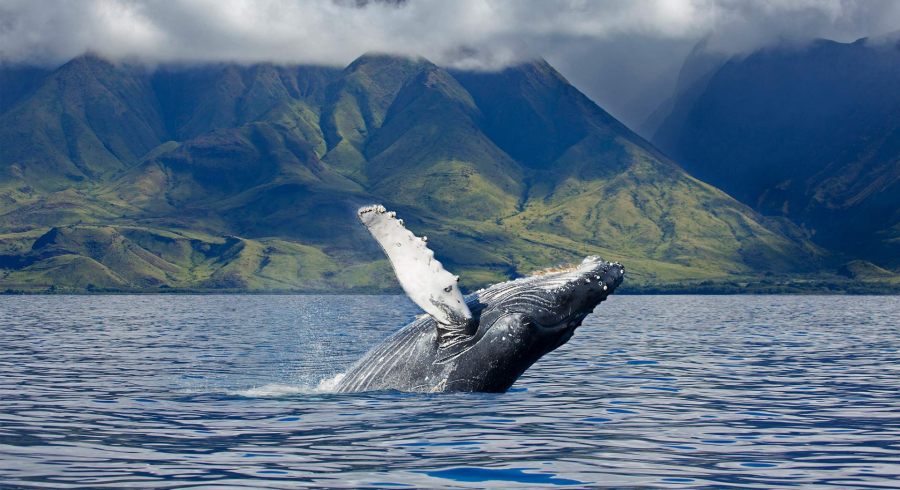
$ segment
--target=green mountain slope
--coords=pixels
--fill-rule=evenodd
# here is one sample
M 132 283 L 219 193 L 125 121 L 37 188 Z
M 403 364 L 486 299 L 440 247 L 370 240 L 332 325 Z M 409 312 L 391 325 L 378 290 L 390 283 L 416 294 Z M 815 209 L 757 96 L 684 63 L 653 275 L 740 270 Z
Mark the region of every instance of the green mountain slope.
M 115 65 L 93 56 L 84 56 L 71 61 L 41 81 L 39 86 L 26 98 L 18 102 L 0 117 L 0 178 L 4 190 L 15 188 L 27 195 L 31 189 L 52 191 L 89 186 L 95 182 L 105 180 L 134 164 L 149 151 L 168 139 L 158 103 L 148 77 L 139 69 Z
M 155 289 L 177 287 L 236 290 L 297 290 L 300 283 L 306 291 L 333 291 L 337 289 L 377 291 L 397 286 L 386 260 L 348 264 L 315 248 L 277 239 L 250 240 L 232 236 L 219 238 L 192 232 L 170 232 L 134 226 L 69 226 L 52 229 L 37 238 L 27 252 L 16 254 L 0 254 L 0 262 L 6 269 L 4 283 L 75 289 Z
M 519 155 L 532 170 L 522 212 L 505 221 L 514 228 L 521 229 L 521 234 L 540 233 L 539 242 L 553 235 L 578 243 L 582 251 L 590 245 L 636 261 L 647 261 L 647 266 L 637 268 L 649 278 L 665 279 L 674 276 L 716 275 L 722 272 L 747 273 L 757 270 L 811 270 L 815 263 L 804 264 L 800 258 L 818 254 L 814 247 L 784 235 L 747 207 L 740 205 L 723 193 L 690 177 L 646 142 L 587 99 L 544 61 L 491 74 L 457 74 L 488 116 L 487 131 L 512 155 Z M 503 124 L 513 120 L 524 120 L 526 124 Z M 517 90 L 504 90 L 511 85 Z
M 478 127 L 478 121 L 483 117 L 471 96 L 445 71 L 431 64 L 409 81 L 398 93 L 388 110 L 381 128 L 366 147 L 369 188 L 375 195 L 391 201 L 421 208 L 447 216 L 482 221 L 509 215 L 515 212 L 521 195 L 522 170 L 518 163 L 496 146 Z
M 156 70 L 150 79 L 160 101 L 160 107 L 172 138 L 180 141 L 190 139 L 215 129 L 229 129 L 257 120 L 274 107 L 286 101 L 309 101 L 316 106 L 323 102 L 325 86 L 340 72 L 335 68 L 311 66 L 277 66 L 269 64 L 242 66 L 225 64 L 188 67 L 167 66 Z
M 0 114 L 5 112 L 16 103 L 31 92 L 40 82 L 44 78 L 54 70 L 43 67 L 39 67 L 18 63 L 11 63 L 5 60 L 0 59 Z
M 896 33 L 876 42 L 863 38 L 851 44 L 820 40 L 803 49 L 791 46 L 762 50 L 745 57 L 731 59 L 705 79 L 702 92 L 685 92 L 653 137 L 653 142 L 698 178 L 720 188 L 765 215 L 789 218 L 805 228 L 816 243 L 844 254 L 848 258 L 866 259 L 888 268 L 900 268 L 897 227 L 900 223 L 900 83 L 900 38 Z
M 355 208 L 378 201 L 397 211 L 416 233 L 427 236 L 437 255 L 471 288 L 595 254 L 627 263 L 633 282 L 667 282 L 751 277 L 765 273 L 810 273 L 825 255 L 786 221 L 769 221 L 724 193 L 690 176 L 584 96 L 542 59 L 494 73 L 449 72 L 423 59 L 365 55 L 343 70 L 271 66 L 164 67 L 149 75 L 138 69 L 84 56 L 51 74 L 0 117 L 10 131 L 48 132 L 54 125 L 23 119 L 26 108 L 41 108 L 41 121 L 59 121 L 73 111 L 59 100 L 79 100 L 86 132 L 64 133 L 83 148 L 97 141 L 129 143 L 92 160 L 82 179 L 58 178 L 60 169 L 78 166 L 60 146 L 54 158 L 23 160 L 33 141 L 4 132 L 4 168 L 33 168 L 8 189 L 0 209 L 0 287 L 376 291 L 396 287 L 379 247 L 355 220 Z M 105 114 L 118 105 L 108 121 L 121 121 L 125 138 L 87 114 Z M 57 80 L 67 77 L 91 81 L 61 92 Z

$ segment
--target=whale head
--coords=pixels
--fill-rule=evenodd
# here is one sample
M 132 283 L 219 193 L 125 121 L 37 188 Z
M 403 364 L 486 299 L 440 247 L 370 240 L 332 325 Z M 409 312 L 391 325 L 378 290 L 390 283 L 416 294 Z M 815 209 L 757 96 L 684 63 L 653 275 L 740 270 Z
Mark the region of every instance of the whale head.
M 547 329 L 566 328 L 572 330 L 580 324 L 582 320 L 620 284 L 624 277 L 624 265 L 604 261 L 597 256 L 589 256 L 578 266 L 568 270 L 539 274 L 529 281 L 529 294 L 512 303 L 521 303 L 534 320 L 537 325 Z M 540 301 L 529 301 L 540 296 Z
M 493 286 L 469 296 L 469 303 L 478 330 L 464 348 L 482 358 L 493 359 L 491 373 L 481 378 L 488 378 L 492 381 L 484 387 L 484 391 L 505 391 L 536 360 L 567 342 L 585 318 L 620 285 L 624 277 L 624 267 L 617 262 L 607 262 L 596 256 L 589 256 L 579 265 L 571 268 L 551 270 Z
M 553 269 L 540 272 L 530 276 L 494 286 L 479 293 L 479 302 L 484 305 L 479 323 L 483 324 L 497 314 L 520 314 L 528 321 L 533 321 L 536 326 L 545 331 L 574 330 L 589 313 L 621 284 L 624 277 L 624 266 L 618 263 L 607 262 L 596 256 L 588 256 L 577 266 L 564 269 Z

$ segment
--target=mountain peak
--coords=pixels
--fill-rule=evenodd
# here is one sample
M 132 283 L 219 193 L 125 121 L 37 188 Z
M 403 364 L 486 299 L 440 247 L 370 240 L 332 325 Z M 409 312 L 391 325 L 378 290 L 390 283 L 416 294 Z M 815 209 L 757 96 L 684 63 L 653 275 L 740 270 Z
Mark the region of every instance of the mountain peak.
M 538 82 L 542 84 L 562 83 L 570 86 L 570 82 L 547 61 L 542 57 L 536 57 L 511 65 L 500 70 L 500 73 L 508 76 L 512 79 L 521 82 L 527 82 L 531 83 Z
M 369 73 L 394 66 L 435 66 L 430 61 L 425 58 L 400 55 L 371 51 L 356 58 L 345 70 L 345 72 L 355 72 L 360 71 Z
M 88 51 L 72 59 L 68 62 L 62 65 L 59 69 L 65 69 L 71 67 L 101 66 L 108 67 L 113 67 L 117 65 L 117 63 L 105 57 L 98 53 L 92 51 Z

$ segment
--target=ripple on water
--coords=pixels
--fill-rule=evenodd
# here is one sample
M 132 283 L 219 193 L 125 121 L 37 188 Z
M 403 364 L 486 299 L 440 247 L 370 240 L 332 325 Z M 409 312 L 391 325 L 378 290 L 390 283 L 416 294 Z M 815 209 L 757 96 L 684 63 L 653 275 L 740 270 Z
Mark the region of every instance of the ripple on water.
M 721 297 L 717 296 L 613 297 L 597 311 L 619 311 L 611 325 L 592 315 L 569 343 L 540 361 L 506 394 L 332 393 L 339 375 L 368 349 L 418 313 L 406 298 L 387 296 L 5 296 L 0 301 L 0 487 L 69 488 L 256 488 L 527 488 L 571 487 L 660 488 L 726 487 L 731 488 L 895 488 L 900 486 L 900 330 L 900 302 L 890 297 Z

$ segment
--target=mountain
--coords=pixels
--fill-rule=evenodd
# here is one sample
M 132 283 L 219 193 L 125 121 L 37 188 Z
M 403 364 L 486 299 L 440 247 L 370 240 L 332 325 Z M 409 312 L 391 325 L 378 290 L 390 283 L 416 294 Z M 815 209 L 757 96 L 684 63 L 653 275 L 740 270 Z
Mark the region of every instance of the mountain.
M 660 139 L 665 139 L 667 133 L 679 129 L 684 123 L 684 119 L 690 112 L 691 108 L 698 98 L 704 93 L 711 78 L 729 59 L 725 54 L 709 50 L 709 39 L 708 36 L 695 45 L 684 61 L 679 71 L 674 94 L 663 101 L 638 128 L 637 132 L 651 140 L 657 133 L 665 121 L 666 128 L 660 135 Z
M 320 105 L 324 96 L 324 88 L 340 70 L 334 68 L 315 66 L 277 66 L 270 64 L 243 66 L 227 64 L 196 66 L 162 66 L 152 74 L 151 83 L 158 98 L 161 110 L 171 139 L 182 141 L 194 138 L 211 130 L 231 128 L 255 121 L 281 102 L 294 101 Z
M 596 253 L 626 263 L 634 283 L 749 279 L 767 274 L 814 273 L 827 256 L 787 220 L 767 218 L 690 175 L 583 95 L 543 59 L 489 73 L 449 71 L 424 60 L 368 53 L 341 70 L 327 67 L 259 65 L 162 66 L 152 71 L 86 54 L 39 78 L 0 115 L 0 198 L 0 286 L 29 289 L 50 287 L 100 290 L 200 289 L 332 291 L 383 291 L 397 288 L 382 253 L 355 219 L 355 208 L 378 201 L 399 213 L 415 233 L 427 236 L 437 255 L 470 289 Z
M 329 93 L 325 115 L 326 121 L 336 121 L 325 160 L 364 186 L 374 195 L 398 203 L 453 217 L 484 221 L 514 212 L 519 199 L 522 171 L 518 163 L 496 146 L 479 128 L 478 123 L 483 117 L 470 94 L 446 71 L 425 60 L 406 60 L 383 56 L 363 57 L 350 65 L 338 82 L 336 91 Z M 359 153 L 343 152 L 341 145 L 350 146 Z M 357 121 L 357 125 L 349 125 L 348 121 Z
M 25 96 L 45 77 L 50 74 L 53 70 L 42 67 L 16 63 L 10 63 L 4 60 L 0 59 L 0 113 L 4 112 L 13 105 Z
M 82 186 L 82 182 L 104 180 L 136 163 L 138 159 L 167 139 L 166 131 L 152 87 L 147 76 L 137 70 L 111 64 L 92 56 L 85 56 L 73 60 L 41 80 L 39 85 L 25 98 L 11 106 L 0 118 L 0 139 L 3 143 L 0 153 L 0 176 L 4 187 L 17 186 L 26 194 L 32 190 L 55 191 Z
M 730 59 L 712 73 L 700 94 L 685 92 L 652 138 L 652 142 L 694 176 L 725 191 L 762 214 L 790 218 L 806 230 L 815 242 L 851 258 L 868 260 L 888 269 L 900 268 L 900 83 L 900 42 L 897 35 L 876 40 L 862 39 L 849 44 L 820 40 L 807 47 L 777 47 Z

